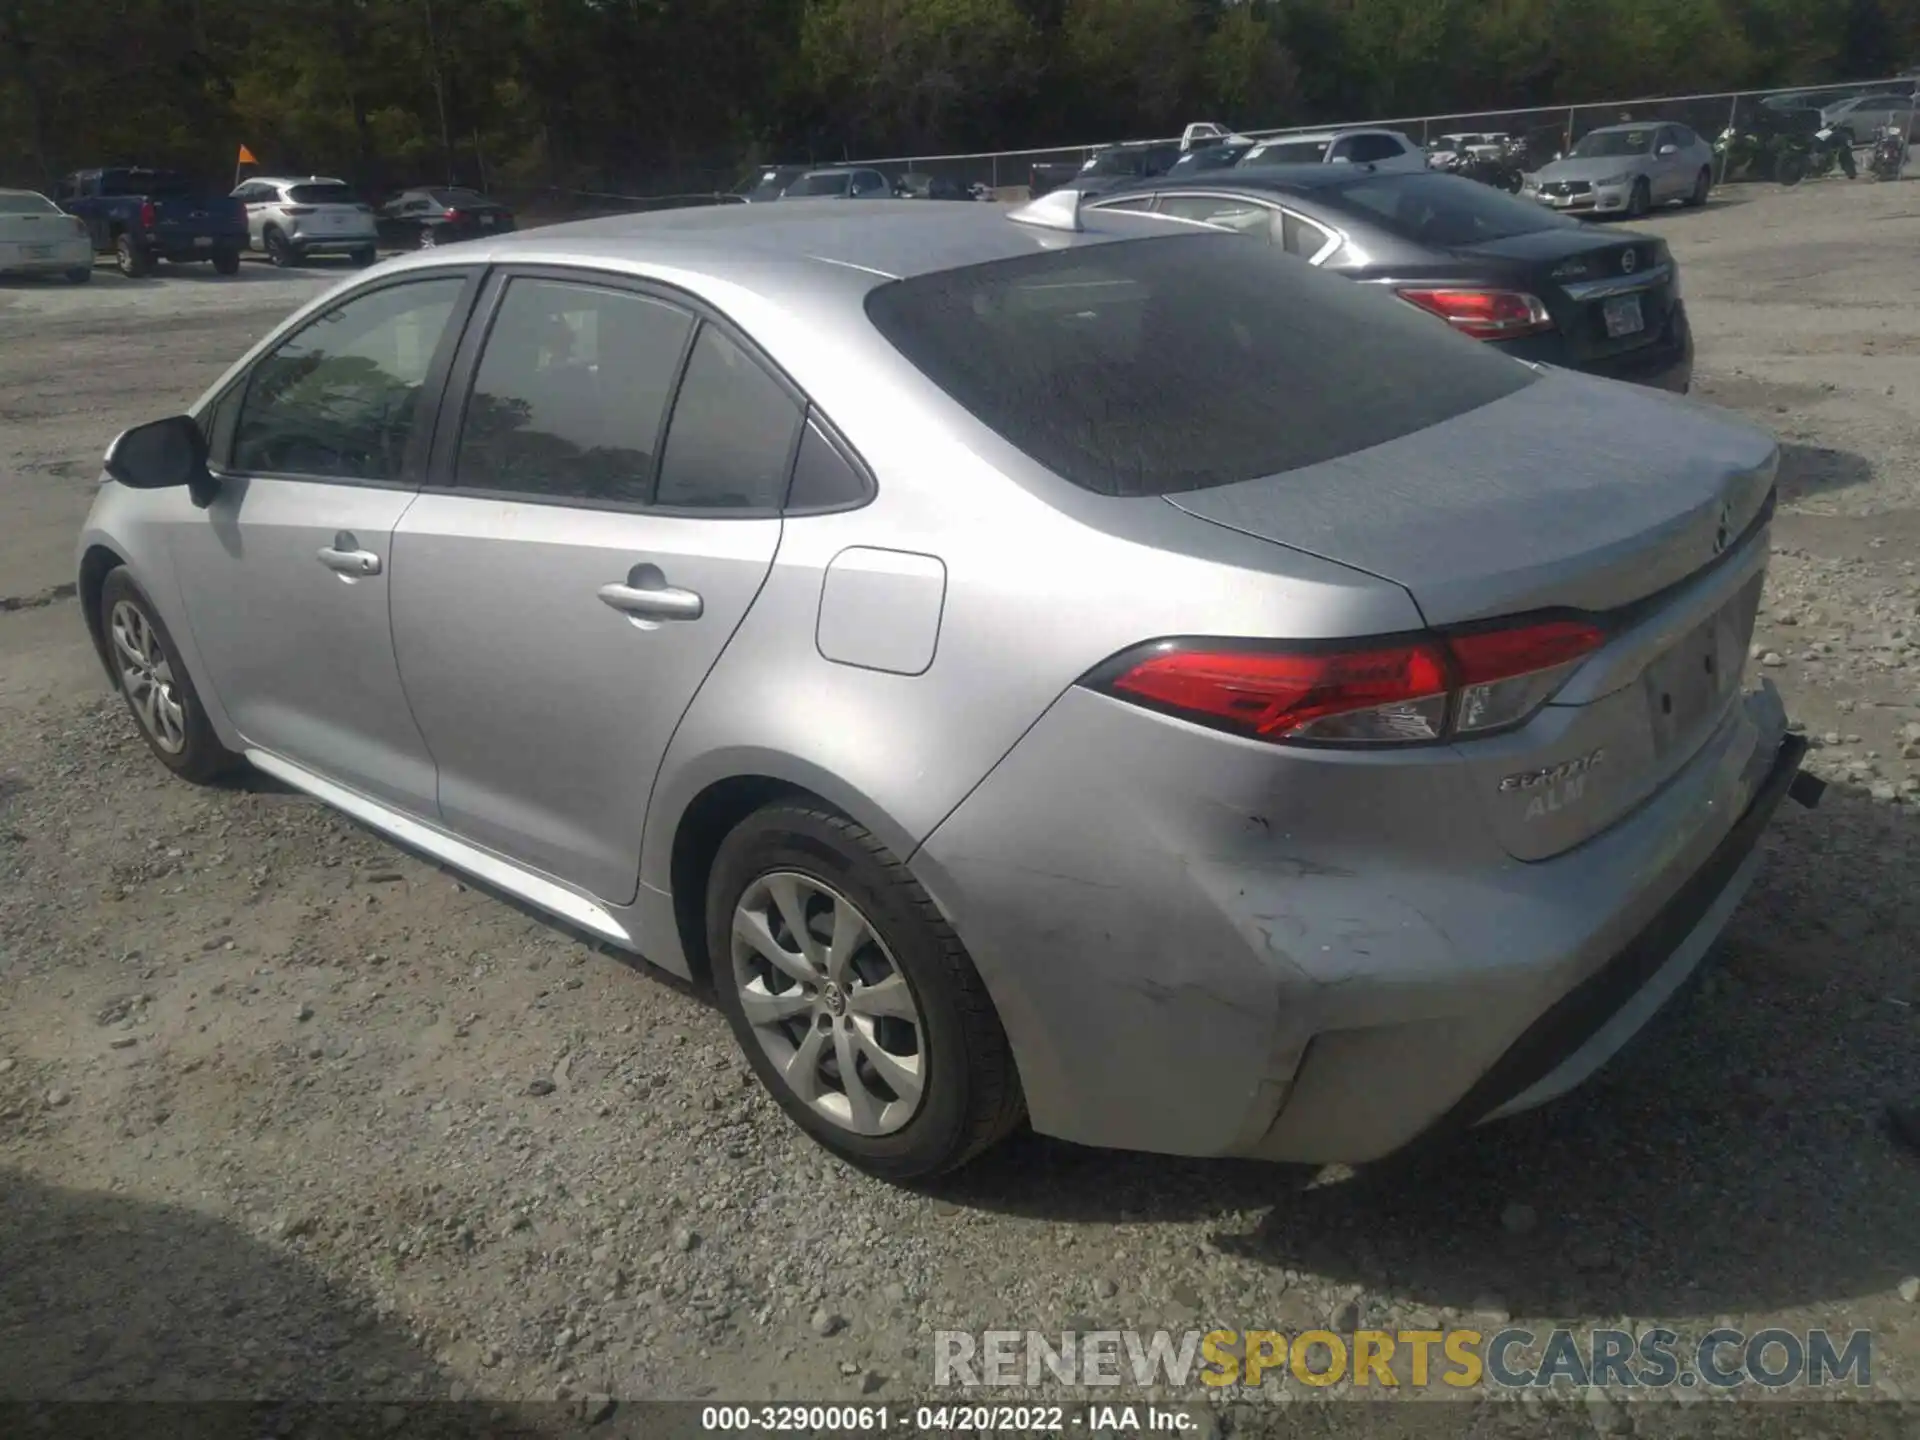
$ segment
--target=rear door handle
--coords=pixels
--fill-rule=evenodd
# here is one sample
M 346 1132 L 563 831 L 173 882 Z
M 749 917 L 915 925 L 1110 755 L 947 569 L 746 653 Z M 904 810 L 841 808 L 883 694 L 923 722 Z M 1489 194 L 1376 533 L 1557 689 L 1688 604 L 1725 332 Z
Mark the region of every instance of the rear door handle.
M 355 577 L 367 577 L 381 574 L 382 562 L 378 554 L 360 548 L 357 540 L 350 532 L 337 532 L 331 546 L 320 549 L 316 557 L 328 568 L 343 575 Z
M 668 585 L 659 567 L 649 564 L 633 566 L 625 582 L 608 583 L 599 587 L 597 594 L 602 602 L 638 621 L 698 620 L 704 612 L 704 601 L 697 592 Z

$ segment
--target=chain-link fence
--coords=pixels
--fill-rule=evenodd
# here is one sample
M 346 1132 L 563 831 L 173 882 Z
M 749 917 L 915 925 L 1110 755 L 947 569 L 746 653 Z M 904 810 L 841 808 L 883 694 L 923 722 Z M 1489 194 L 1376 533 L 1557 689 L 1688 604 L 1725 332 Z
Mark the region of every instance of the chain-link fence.
M 1772 158 L 1821 127 L 1823 109 L 1857 97 L 1906 96 L 1904 116 L 1894 106 L 1888 117 L 1914 125 L 1913 98 L 1920 84 L 1912 75 L 1889 79 L 1777 90 L 1641 98 L 1591 104 L 1408 117 L 1241 131 L 1252 139 L 1365 127 L 1394 128 L 1427 147 L 1448 136 L 1508 136 L 1520 167 L 1533 170 L 1572 148 L 1590 130 L 1623 122 L 1683 124 L 1718 147 L 1716 182 L 1772 178 Z M 910 174 L 940 177 L 963 186 L 981 183 L 1003 194 L 1043 190 L 1066 181 L 1102 144 L 929 156 L 898 156 L 847 162 L 879 170 L 893 181 Z M 1879 111 L 1870 97 L 1850 111 L 1860 122 L 1849 125 L 1849 114 L 1831 116 L 1854 146 L 1870 145 Z M 1177 137 L 1155 137 L 1142 141 L 1105 143 L 1178 143 Z

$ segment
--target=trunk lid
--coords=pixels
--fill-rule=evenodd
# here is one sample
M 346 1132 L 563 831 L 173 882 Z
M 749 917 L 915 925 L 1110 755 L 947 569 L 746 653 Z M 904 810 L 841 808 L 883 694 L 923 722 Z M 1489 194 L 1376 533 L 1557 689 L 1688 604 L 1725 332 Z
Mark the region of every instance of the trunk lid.
M 1614 357 L 1660 340 L 1667 334 L 1679 300 L 1678 272 L 1664 240 L 1632 234 L 1597 238 L 1584 226 L 1552 229 L 1461 247 L 1454 252 L 1464 258 L 1510 266 L 1546 304 L 1575 364 Z
M 1167 495 L 1168 502 L 1196 517 L 1365 570 L 1405 586 L 1432 625 L 1449 625 L 1556 607 L 1602 612 L 1628 605 L 1684 580 L 1714 559 L 1756 519 L 1771 492 L 1777 449 L 1770 436 L 1727 413 L 1640 388 L 1549 369 L 1541 379 L 1500 400 L 1399 439 L 1278 476 Z
M 1708 743 L 1738 698 L 1765 572 L 1776 447 L 1762 431 L 1689 401 L 1553 371 L 1539 383 L 1436 427 L 1330 462 L 1266 479 L 1165 497 L 1191 515 L 1396 581 L 1406 588 L 1430 625 L 1445 626 L 1563 608 L 1609 615 L 1611 639 L 1582 663 L 1548 707 L 1516 731 L 1457 743 L 1488 824 L 1508 853 L 1525 862 L 1549 859 L 1604 831 L 1664 785 Z
M 70 242 L 85 233 L 72 216 L 57 210 L 0 210 L 0 243 L 28 245 L 49 245 Z
M 165 242 L 209 237 L 237 239 L 246 232 L 245 209 L 240 202 L 227 197 L 189 196 L 156 196 L 150 202 L 156 211 L 153 233 Z

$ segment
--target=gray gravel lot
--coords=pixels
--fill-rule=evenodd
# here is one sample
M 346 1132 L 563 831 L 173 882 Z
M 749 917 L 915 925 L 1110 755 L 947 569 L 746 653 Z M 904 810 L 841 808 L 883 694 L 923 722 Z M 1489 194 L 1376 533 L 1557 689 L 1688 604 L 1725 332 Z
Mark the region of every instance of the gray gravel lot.
M 1761 878 L 1698 987 L 1586 1090 L 1406 1170 L 1311 1188 L 1291 1169 L 1096 1153 L 1026 1136 L 929 1194 L 897 1191 L 845 1169 L 803 1139 L 753 1085 L 721 1017 L 702 999 L 562 933 L 267 782 L 202 791 L 165 778 L 100 678 L 71 595 L 72 544 L 104 446 L 122 426 L 181 407 L 268 325 L 335 275 L 248 265 L 231 281 L 186 268 L 134 283 L 104 269 L 87 288 L 0 281 L 0 1397 L 577 1397 L 906 1398 L 929 1393 L 935 1329 L 1422 1327 L 1580 1324 L 1874 1329 L 1872 1405 L 1618 1403 L 1572 1393 L 1450 1417 L 1477 1433 L 1917 1433 L 1919 1309 L 1920 1164 L 1885 1135 L 1883 1106 L 1920 1099 L 1920 556 L 1920 311 L 1914 300 L 1920 185 L 1831 182 L 1746 193 L 1647 222 L 1678 254 L 1700 346 L 1698 394 L 1767 423 L 1786 444 L 1779 550 L 1754 655 L 1817 744 L 1811 767 L 1836 783 L 1819 811 L 1784 810 Z M 1289 1384 L 1233 1411 L 1232 1429 L 1381 1434 L 1381 1406 Z

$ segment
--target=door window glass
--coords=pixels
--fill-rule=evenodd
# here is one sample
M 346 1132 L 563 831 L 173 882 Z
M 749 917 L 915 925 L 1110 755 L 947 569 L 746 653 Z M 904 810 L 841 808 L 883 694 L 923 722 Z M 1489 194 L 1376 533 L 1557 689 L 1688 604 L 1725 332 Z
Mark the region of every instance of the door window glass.
M 784 494 L 803 410 L 780 383 L 750 355 L 717 327 L 705 324 L 697 338 L 674 410 L 663 457 L 657 501 L 663 506 L 762 510 L 778 507 Z
M 1166 196 L 1160 203 L 1160 212 L 1182 218 L 1204 222 L 1270 240 L 1273 214 L 1271 209 L 1255 201 L 1240 197 L 1216 196 Z
M 416 421 L 420 392 L 466 281 L 459 277 L 443 277 L 390 286 L 349 299 L 311 322 L 259 363 L 251 375 L 236 429 L 233 464 L 240 471 L 392 482 L 400 479 Z
M 646 296 L 592 285 L 524 278 L 511 281 L 492 325 L 462 424 L 454 483 L 462 488 L 642 505 L 648 500 L 661 424 L 693 321 L 686 312 Z

